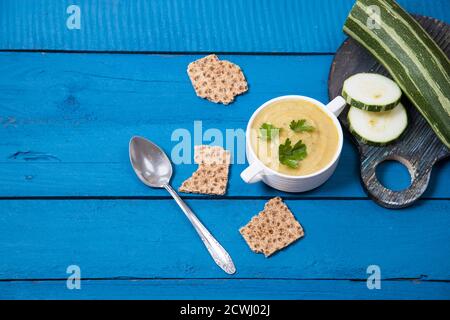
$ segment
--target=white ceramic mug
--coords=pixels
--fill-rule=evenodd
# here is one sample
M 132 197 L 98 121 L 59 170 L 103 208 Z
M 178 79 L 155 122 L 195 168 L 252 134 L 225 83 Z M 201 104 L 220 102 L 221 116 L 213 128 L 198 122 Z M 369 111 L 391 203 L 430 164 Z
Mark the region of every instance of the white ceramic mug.
M 335 170 L 342 150 L 343 140 L 343 135 L 342 128 L 337 118 L 346 105 L 345 99 L 339 96 L 326 105 L 310 97 L 294 95 L 288 95 L 275 98 L 266 102 L 255 111 L 249 121 L 246 130 L 246 154 L 249 165 L 241 174 L 241 178 L 247 183 L 255 183 L 261 181 L 276 189 L 287 192 L 304 192 L 316 188 L 328 180 Z M 251 145 L 250 134 L 253 121 L 260 112 L 269 105 L 280 100 L 293 100 L 291 99 L 308 101 L 320 108 L 331 118 L 338 132 L 339 139 L 337 151 L 332 160 L 326 167 L 312 174 L 301 176 L 292 176 L 280 173 L 266 166 L 257 157 Z

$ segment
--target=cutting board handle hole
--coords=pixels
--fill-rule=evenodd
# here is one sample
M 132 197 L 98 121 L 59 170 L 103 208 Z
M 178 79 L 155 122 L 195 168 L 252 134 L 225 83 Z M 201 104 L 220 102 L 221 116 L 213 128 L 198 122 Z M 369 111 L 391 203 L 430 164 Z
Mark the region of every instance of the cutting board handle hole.
M 413 169 L 410 165 L 405 159 L 396 157 L 384 160 L 379 163 L 376 168 L 376 176 L 379 181 L 384 187 L 393 191 L 401 191 L 406 189 L 410 187 L 412 183 Z

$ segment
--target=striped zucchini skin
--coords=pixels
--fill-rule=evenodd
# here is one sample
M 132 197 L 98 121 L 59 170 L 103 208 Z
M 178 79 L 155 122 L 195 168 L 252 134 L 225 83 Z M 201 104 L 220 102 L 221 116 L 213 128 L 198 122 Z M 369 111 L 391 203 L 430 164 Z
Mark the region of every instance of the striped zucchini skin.
M 352 99 L 347 93 L 344 89 L 342 93 L 343 98 L 346 100 L 347 104 L 348 104 L 354 107 L 367 111 L 376 112 L 380 112 L 387 111 L 391 110 L 397 106 L 401 99 L 401 98 L 394 102 L 386 105 L 381 106 L 375 105 L 368 105 L 356 100 Z
M 384 142 L 383 143 L 379 142 L 375 142 L 368 140 L 364 138 L 356 132 L 352 126 L 350 124 L 349 129 L 350 133 L 357 139 L 363 143 L 364 144 L 376 147 L 383 147 L 388 145 L 396 141 L 402 137 L 406 130 L 402 132 L 402 134 L 395 138 L 390 141 Z
M 357 0 L 350 13 L 344 25 L 344 31 L 372 53 L 375 57 L 390 73 L 399 86 L 428 122 L 441 141 L 450 149 L 450 61 L 445 54 L 417 22 L 393 0 Z M 371 5 L 376 5 L 380 10 L 380 28 L 371 28 L 368 22 L 373 18 L 369 9 Z

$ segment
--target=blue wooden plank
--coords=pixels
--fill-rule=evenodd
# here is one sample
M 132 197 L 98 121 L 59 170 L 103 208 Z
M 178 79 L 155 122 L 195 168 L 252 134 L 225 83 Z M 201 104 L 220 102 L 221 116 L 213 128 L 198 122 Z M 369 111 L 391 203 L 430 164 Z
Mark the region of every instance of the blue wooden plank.
M 250 91 L 230 106 L 216 105 L 196 97 L 185 71 L 188 63 L 200 56 L 196 55 L 177 56 L 169 55 L 0 53 L 0 60 L 0 196 L 166 196 L 165 190 L 152 190 L 139 183 L 130 168 L 127 151 L 128 141 L 135 134 L 146 136 L 159 144 L 169 153 L 178 142 L 170 139 L 175 129 L 184 128 L 193 134 L 194 122 L 201 119 L 204 131 L 213 128 L 219 129 L 225 136 L 226 129 L 245 129 L 247 121 L 254 110 L 265 101 L 276 96 L 288 94 L 304 94 L 323 101 L 327 100 L 327 77 L 332 56 L 220 56 L 240 64 L 250 82 Z M 332 179 L 319 189 L 300 195 L 289 195 L 299 197 L 367 197 L 360 186 L 357 152 L 347 140 L 337 171 Z M 245 185 L 238 176 L 246 165 L 232 165 L 229 196 L 271 196 L 281 194 L 261 184 Z M 444 178 L 450 176 L 450 164 L 445 162 L 435 168 L 426 197 L 450 198 L 450 191 Z M 173 183 L 176 187 L 194 171 L 196 166 L 183 164 L 176 167 Z M 389 168 L 382 173 L 400 186 L 409 179 L 393 168 Z
M 269 258 L 251 252 L 237 230 L 264 207 L 265 200 L 216 200 L 212 201 L 188 200 L 189 205 L 229 252 L 233 258 L 238 271 L 235 276 L 228 276 L 214 264 L 192 227 L 172 200 L 129 200 L 125 201 L 95 200 L 88 201 L 70 200 L 29 200 L 25 201 L 3 200 L 1 204 L 0 225 L 0 279 L 66 279 L 66 268 L 73 264 L 79 265 L 84 278 L 115 278 L 120 277 L 143 278 L 266 278 L 289 279 L 349 279 L 358 280 L 367 278 L 366 270 L 369 265 L 379 265 L 382 279 L 450 280 L 450 235 L 448 228 L 450 221 L 450 200 L 421 201 L 406 212 L 393 212 L 379 207 L 371 201 L 290 200 L 286 202 L 305 229 L 305 237 L 281 252 Z
M 67 290 L 65 281 L 38 281 L 0 282 L 0 299 L 154 299 L 158 300 L 169 299 L 222 299 L 226 300 L 241 299 L 268 299 L 272 300 L 283 299 L 450 299 L 450 283 L 446 282 L 412 281 L 383 281 L 380 290 L 368 290 L 365 282 L 326 280 L 317 281 L 307 280 L 236 280 L 188 279 L 184 280 L 82 280 L 80 290 Z
M 285 53 L 326 52 L 334 52 L 343 39 L 342 25 L 354 1 L 350 0 L 297 0 L 205 1 L 183 0 L 175 1 L 157 0 L 117 1 L 87 0 L 65 1 L 37 0 L 24 2 L 12 0 L 2 0 L 0 4 L 0 50 L 98 50 L 113 51 L 196 52 L 281 52 Z M 435 17 L 450 22 L 450 2 L 446 0 L 423 1 L 419 0 L 401 0 L 400 2 L 409 11 Z M 80 29 L 68 29 L 66 22 L 69 17 L 65 10 L 71 5 L 77 5 L 81 11 Z

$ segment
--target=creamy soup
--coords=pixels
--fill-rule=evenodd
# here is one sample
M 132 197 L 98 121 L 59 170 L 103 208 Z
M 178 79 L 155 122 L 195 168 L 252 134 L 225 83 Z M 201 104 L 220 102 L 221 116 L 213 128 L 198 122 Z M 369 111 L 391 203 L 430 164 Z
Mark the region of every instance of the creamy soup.
M 315 104 L 306 100 L 294 99 L 276 101 L 269 105 L 256 115 L 251 126 L 251 145 L 257 156 L 265 165 L 274 170 L 281 173 L 295 176 L 308 175 L 316 172 L 324 168 L 332 161 L 336 154 L 338 148 L 339 138 L 338 131 L 333 121 L 328 114 Z M 279 157 L 278 150 L 280 143 L 284 144 L 287 138 L 291 139 L 292 145 L 301 139 L 306 146 L 307 155 L 303 160 L 299 161 L 297 168 L 292 168 L 279 162 Z M 279 137 L 274 137 L 269 140 L 265 139 L 261 134 L 260 129 L 264 123 L 272 125 L 277 128 L 282 128 L 279 132 Z M 314 128 L 312 131 L 295 132 L 290 128 L 291 120 L 306 120 L 305 124 Z

